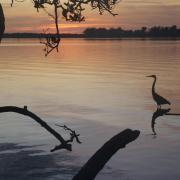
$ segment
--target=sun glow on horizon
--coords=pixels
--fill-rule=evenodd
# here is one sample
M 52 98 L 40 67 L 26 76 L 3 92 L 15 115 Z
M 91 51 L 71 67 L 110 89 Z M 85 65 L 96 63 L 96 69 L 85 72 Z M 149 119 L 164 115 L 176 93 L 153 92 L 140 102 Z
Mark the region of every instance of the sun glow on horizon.
M 98 10 L 93 10 L 88 7 L 85 12 L 86 20 L 85 22 L 77 23 L 73 23 L 67 22 L 63 19 L 61 17 L 59 22 L 60 28 L 61 33 L 81 33 L 87 28 L 92 28 L 90 27 L 99 28 L 101 27 L 106 28 L 114 28 L 121 27 L 124 29 L 135 29 L 140 28 L 143 26 L 149 27 L 157 25 L 164 26 L 168 26 L 175 25 L 180 26 L 179 16 L 180 17 L 180 0 L 155 0 L 157 1 L 149 0 L 124 0 L 119 3 L 114 10 L 119 15 L 114 17 L 106 12 L 104 15 L 99 15 Z M 43 29 L 49 28 L 50 32 L 53 32 L 55 29 L 52 18 L 47 15 L 44 11 L 40 11 L 37 13 L 32 4 L 31 1 L 26 1 L 23 3 L 15 3 L 12 9 L 6 0 L 0 0 L 0 2 L 4 8 L 4 12 L 6 17 L 6 33 L 19 32 L 29 32 L 42 33 Z

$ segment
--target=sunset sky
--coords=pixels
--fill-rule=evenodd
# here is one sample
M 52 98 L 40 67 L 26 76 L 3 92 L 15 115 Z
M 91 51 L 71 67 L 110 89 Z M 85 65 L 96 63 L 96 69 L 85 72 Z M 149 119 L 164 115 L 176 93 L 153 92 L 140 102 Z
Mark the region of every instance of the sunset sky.
M 86 18 L 86 21 L 81 23 L 67 23 L 64 19 L 60 19 L 61 28 L 61 32 L 66 33 L 82 33 L 85 28 L 92 27 L 104 27 L 108 28 L 113 27 L 121 27 L 125 29 L 135 29 L 144 26 L 150 27 L 151 26 L 158 25 L 167 26 L 172 25 L 176 25 L 180 28 L 180 0 L 123 0 L 115 7 L 114 12 L 118 13 L 118 16 L 114 17 L 106 12 L 104 15 L 99 15 L 97 10 L 92 10 L 88 5 L 86 11 L 84 14 Z M 10 7 L 10 0 L 0 0 L 1 5 L 2 4 L 6 18 L 6 32 L 42 32 L 42 29 L 50 28 L 53 32 L 54 27 L 53 25 L 53 21 L 42 9 L 38 14 L 31 1 L 32 0 L 26 0 L 22 3 L 15 3 L 13 7 Z

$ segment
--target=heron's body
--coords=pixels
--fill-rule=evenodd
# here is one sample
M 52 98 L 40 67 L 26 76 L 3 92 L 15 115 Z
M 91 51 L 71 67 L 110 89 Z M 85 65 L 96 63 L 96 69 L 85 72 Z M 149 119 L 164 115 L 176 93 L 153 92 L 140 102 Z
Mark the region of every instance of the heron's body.
M 153 77 L 154 79 L 154 81 L 152 87 L 152 94 L 153 98 L 156 103 L 158 107 L 161 107 L 161 105 L 168 104 L 170 105 L 171 103 L 163 97 L 159 95 L 155 92 L 155 87 L 156 81 L 157 79 L 155 75 L 151 75 L 153 76 L 147 76 L 149 77 Z

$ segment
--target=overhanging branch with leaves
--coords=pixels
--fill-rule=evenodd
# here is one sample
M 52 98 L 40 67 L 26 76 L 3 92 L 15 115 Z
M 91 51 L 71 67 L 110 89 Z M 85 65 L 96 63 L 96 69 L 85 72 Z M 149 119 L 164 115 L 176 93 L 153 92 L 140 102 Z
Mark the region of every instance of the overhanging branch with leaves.
M 105 12 L 107 12 L 114 16 L 118 14 L 113 12 L 113 10 L 115 6 L 120 0 L 67 0 L 63 2 L 59 0 L 32 0 L 33 6 L 37 9 L 37 13 L 41 9 L 46 13 L 53 19 L 54 19 L 54 23 L 56 32 L 53 34 L 48 32 L 48 29 L 43 31 L 43 33 L 47 35 L 46 36 L 45 40 L 41 40 L 41 43 L 45 45 L 44 52 L 45 50 L 45 56 L 46 56 L 55 49 L 58 53 L 58 48 L 60 43 L 61 35 L 60 37 L 59 22 L 59 13 L 66 21 L 73 22 L 80 22 L 85 21 L 85 17 L 83 12 L 85 11 L 85 6 L 89 4 L 92 9 L 97 9 L 100 15 L 101 15 Z M 28 0 L 11 0 L 11 5 L 12 7 L 15 2 L 24 2 Z M 53 6 L 54 8 L 53 14 L 49 13 L 48 10 L 48 6 Z M 3 33 L 1 34 L 0 35 L 1 38 Z M 0 21 L 2 21 L 1 18 Z M 3 13 L 3 8 L 2 11 Z

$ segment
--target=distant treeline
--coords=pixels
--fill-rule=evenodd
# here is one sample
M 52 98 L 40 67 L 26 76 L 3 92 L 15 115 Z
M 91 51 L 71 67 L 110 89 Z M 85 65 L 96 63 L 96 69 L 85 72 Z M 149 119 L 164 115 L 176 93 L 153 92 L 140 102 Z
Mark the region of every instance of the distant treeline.
M 158 26 L 150 27 L 152 28 L 142 27 L 141 29 L 133 30 L 125 30 L 121 28 L 112 28 L 108 29 L 104 28 L 89 28 L 84 31 L 83 34 L 61 34 L 60 36 L 63 38 L 114 38 L 133 37 L 148 37 L 152 38 L 157 37 L 168 37 L 173 38 L 180 37 L 180 28 L 176 28 L 178 27 L 174 25 L 175 26 L 164 27 Z M 7 33 L 3 35 L 3 37 L 8 38 L 43 38 L 55 36 L 57 35 L 52 34 L 24 33 Z
M 54 34 L 50 34 L 34 33 L 6 33 L 2 36 L 5 38 L 44 38 L 51 37 L 55 37 L 58 36 Z M 82 34 L 61 34 L 60 37 L 65 38 L 80 38 L 85 36 Z
M 109 29 L 101 28 L 95 29 L 97 28 L 89 28 L 84 31 L 84 36 L 87 38 L 112 38 L 129 37 L 180 37 L 180 29 L 176 28 L 178 27 L 174 25 L 174 26 L 167 27 L 155 26 L 150 28 L 144 27 L 140 28 L 142 29 L 134 30 L 125 30 L 121 28 L 113 28 Z

